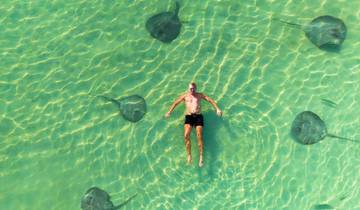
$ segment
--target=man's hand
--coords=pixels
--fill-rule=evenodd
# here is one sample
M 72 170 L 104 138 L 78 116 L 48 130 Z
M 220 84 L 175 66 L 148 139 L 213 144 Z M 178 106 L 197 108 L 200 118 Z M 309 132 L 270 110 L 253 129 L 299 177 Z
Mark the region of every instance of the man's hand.
M 216 112 L 218 116 L 222 116 L 222 111 L 219 109 L 217 109 Z
M 168 111 L 165 115 L 166 118 L 169 118 L 171 113 L 169 112 Z

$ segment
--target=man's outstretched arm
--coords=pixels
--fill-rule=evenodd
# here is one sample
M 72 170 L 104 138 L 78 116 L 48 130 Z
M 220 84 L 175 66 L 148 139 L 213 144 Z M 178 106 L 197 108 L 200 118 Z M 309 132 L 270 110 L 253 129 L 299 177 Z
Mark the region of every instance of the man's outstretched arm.
M 171 106 L 169 110 L 165 115 L 167 117 L 169 117 L 171 113 L 179 103 L 180 103 L 184 100 L 185 96 L 185 94 L 183 95 L 181 95 L 178 99 L 177 98 Z
M 222 112 L 213 99 L 212 99 L 204 94 L 201 93 L 202 98 L 209 102 L 216 110 L 218 116 L 222 116 Z

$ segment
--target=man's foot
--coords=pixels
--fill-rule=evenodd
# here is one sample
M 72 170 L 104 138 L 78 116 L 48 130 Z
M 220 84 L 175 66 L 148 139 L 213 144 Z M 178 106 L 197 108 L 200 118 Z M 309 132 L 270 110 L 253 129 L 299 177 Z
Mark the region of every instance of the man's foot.
M 199 167 L 202 167 L 204 164 L 203 157 L 201 156 L 199 160 Z
M 187 163 L 190 164 L 192 163 L 192 159 L 191 155 L 188 155 L 187 158 Z

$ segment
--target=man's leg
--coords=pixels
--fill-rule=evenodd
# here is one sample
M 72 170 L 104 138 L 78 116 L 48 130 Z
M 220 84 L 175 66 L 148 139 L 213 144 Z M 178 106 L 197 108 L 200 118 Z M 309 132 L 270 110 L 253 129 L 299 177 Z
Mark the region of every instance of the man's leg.
M 198 143 L 199 151 L 199 166 L 202 167 L 203 165 L 203 126 L 196 126 L 197 139 Z
M 191 125 L 189 124 L 185 124 L 184 127 L 184 133 L 185 145 L 187 153 L 187 162 L 190 163 L 192 162 L 191 151 L 191 144 L 190 139 L 191 129 Z

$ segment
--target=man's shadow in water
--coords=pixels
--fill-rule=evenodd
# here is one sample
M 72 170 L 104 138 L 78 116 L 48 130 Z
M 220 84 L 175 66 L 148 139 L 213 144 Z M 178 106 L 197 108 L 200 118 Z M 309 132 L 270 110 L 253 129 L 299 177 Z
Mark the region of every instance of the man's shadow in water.
M 217 177 L 219 169 L 222 165 L 222 162 L 218 160 L 219 153 L 222 148 L 218 147 L 220 146 L 219 141 L 223 141 L 223 137 L 216 135 L 221 127 L 225 127 L 227 132 L 225 137 L 234 139 L 236 135 L 233 131 L 232 133 L 228 120 L 223 117 L 217 116 L 215 112 L 211 111 L 207 112 L 203 113 L 204 117 L 203 139 L 204 149 L 204 165 L 202 168 L 198 168 L 198 173 L 200 181 L 204 181 L 208 178 L 213 179 Z

